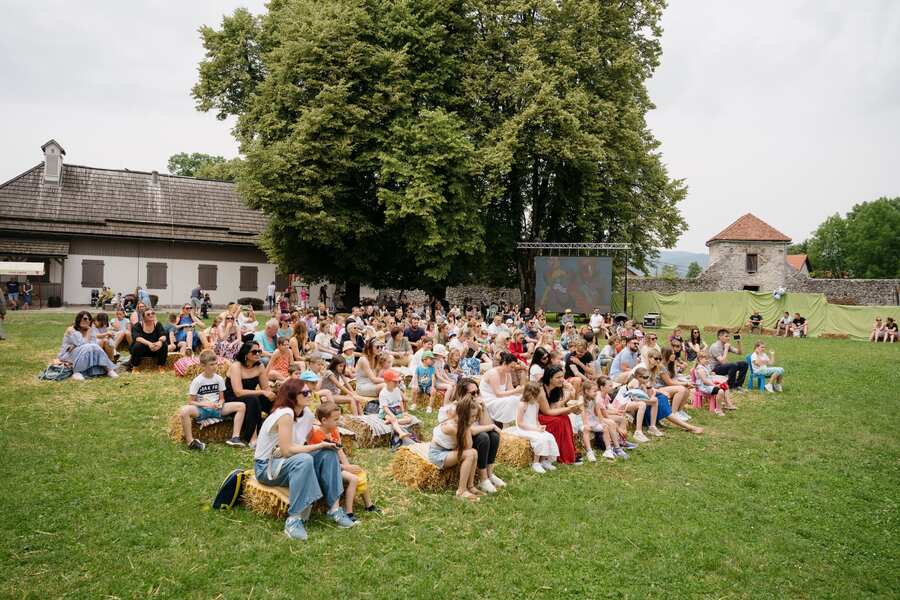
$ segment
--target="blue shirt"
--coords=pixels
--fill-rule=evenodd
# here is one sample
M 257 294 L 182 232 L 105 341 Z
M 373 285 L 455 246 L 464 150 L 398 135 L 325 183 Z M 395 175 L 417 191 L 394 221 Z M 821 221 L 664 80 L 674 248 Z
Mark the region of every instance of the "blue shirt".
M 615 376 L 625 371 L 629 371 L 638 365 L 641 358 L 640 352 L 638 351 L 633 352 L 627 348 L 625 348 L 616 355 L 610 367 L 610 376 Z
M 273 353 L 277 348 L 277 344 L 278 334 L 276 333 L 274 340 L 270 339 L 264 330 L 255 333 L 254 337 L 254 341 L 260 344 L 261 348 L 266 352 Z
M 138 293 L 138 298 L 139 302 L 144 303 L 147 307 L 151 306 L 151 299 L 149 293 L 145 289 L 141 289 Z
M 427 388 L 431 386 L 436 371 L 434 365 L 430 366 L 420 366 L 416 368 L 416 379 L 419 385 L 423 388 Z

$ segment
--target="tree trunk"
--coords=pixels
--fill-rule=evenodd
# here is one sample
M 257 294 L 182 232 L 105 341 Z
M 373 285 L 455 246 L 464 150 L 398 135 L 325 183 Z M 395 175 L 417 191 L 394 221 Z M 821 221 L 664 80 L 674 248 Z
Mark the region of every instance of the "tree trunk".
M 360 282 L 348 282 L 343 283 L 343 293 L 340 299 L 342 305 L 339 309 L 336 305 L 336 309 L 347 313 L 353 306 L 358 306 L 360 301 Z

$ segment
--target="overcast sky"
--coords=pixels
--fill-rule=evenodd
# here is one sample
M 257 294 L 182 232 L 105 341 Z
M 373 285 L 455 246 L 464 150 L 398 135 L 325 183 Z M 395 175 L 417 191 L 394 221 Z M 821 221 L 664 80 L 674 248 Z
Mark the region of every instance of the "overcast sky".
M 828 215 L 849 210 L 855 203 L 900 193 L 900 2 L 893 0 L 768 0 L 749 3 L 706 0 L 671 0 L 664 18 L 663 63 L 648 87 L 658 108 L 648 116 L 672 176 L 686 179 L 691 190 L 681 209 L 690 226 L 675 248 L 705 252 L 704 241 L 749 210 L 798 241 L 804 238 Z M 102 167 L 165 171 L 168 155 L 183 151 L 235 156 L 237 150 L 227 124 L 196 110 L 189 94 L 203 50 L 196 29 L 202 24 L 218 24 L 222 14 L 244 5 L 258 13 L 264 4 L 259 1 L 208 0 L 111 2 L 107 1 L 6 0 L 0 25 L 0 181 L 7 180 L 43 160 L 38 146 L 53 137 L 65 147 L 69 163 Z

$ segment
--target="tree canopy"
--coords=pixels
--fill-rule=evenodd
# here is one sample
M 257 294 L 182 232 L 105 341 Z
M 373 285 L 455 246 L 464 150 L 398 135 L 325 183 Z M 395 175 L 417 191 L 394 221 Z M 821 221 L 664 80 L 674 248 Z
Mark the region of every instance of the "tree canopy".
M 170 156 L 168 163 L 168 171 L 174 175 L 193 177 L 223 181 L 235 181 L 237 170 L 241 159 L 227 160 L 221 156 L 196 153 L 180 153 Z
M 520 0 L 331 0 L 272 0 L 262 16 L 240 9 L 225 17 L 219 29 L 200 28 L 206 52 L 193 92 L 199 109 L 238 118 L 233 131 L 245 159 L 235 170 L 239 190 L 249 205 L 270 215 L 263 247 L 283 269 L 306 277 L 431 289 L 468 280 L 533 287 L 532 256 L 516 251 L 517 241 L 625 241 L 633 244 L 628 261 L 643 269 L 659 247 L 672 247 L 684 225 L 677 206 L 687 191 L 682 181 L 669 178 L 644 115 L 653 107 L 644 84 L 659 62 L 663 0 L 610 1 L 585 0 L 524 2 Z
M 891 198 L 883 197 L 874 201 L 858 204 L 842 218 L 839 214 L 832 215 L 819 225 L 812 237 L 803 243 L 813 268 L 813 276 L 871 278 L 900 278 L 900 197 Z
M 693 261 L 687 266 L 686 277 L 688 279 L 693 279 L 699 276 L 702 272 L 702 268 L 697 261 Z

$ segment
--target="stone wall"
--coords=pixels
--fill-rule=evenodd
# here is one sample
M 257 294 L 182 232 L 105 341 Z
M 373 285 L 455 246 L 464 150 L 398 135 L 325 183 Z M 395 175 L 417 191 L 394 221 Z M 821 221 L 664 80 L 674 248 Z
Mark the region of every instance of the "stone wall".
M 837 304 L 894 306 L 898 305 L 898 293 L 900 293 L 900 280 L 894 279 L 879 280 L 875 279 L 813 279 L 796 272 L 788 276 L 784 286 L 788 292 L 823 294 L 829 302 Z M 628 292 L 650 291 L 668 294 L 682 292 L 727 291 L 732 290 L 720 288 L 715 281 L 700 278 L 692 280 L 680 279 L 671 280 L 656 278 L 629 278 Z M 761 291 L 771 291 L 765 288 Z
M 741 291 L 747 286 L 757 286 L 760 291 L 772 290 L 784 285 L 794 271 L 786 261 L 786 243 L 778 242 L 723 242 L 710 243 L 710 265 L 697 279 L 707 285 L 713 285 L 712 289 L 724 291 Z M 755 272 L 747 272 L 747 254 L 757 254 L 757 268 Z
M 521 304 L 521 295 L 518 289 L 471 285 L 469 286 L 447 287 L 447 299 L 450 305 L 462 305 L 467 297 L 473 302 L 480 302 L 483 298 L 487 298 L 489 303 L 499 303 L 504 300 L 507 304 Z M 407 301 L 413 304 L 424 304 L 427 300 L 427 292 L 420 290 L 404 290 Z M 400 293 L 400 289 L 383 289 L 378 292 L 378 302 L 382 303 L 383 299 L 390 295 L 397 299 Z

